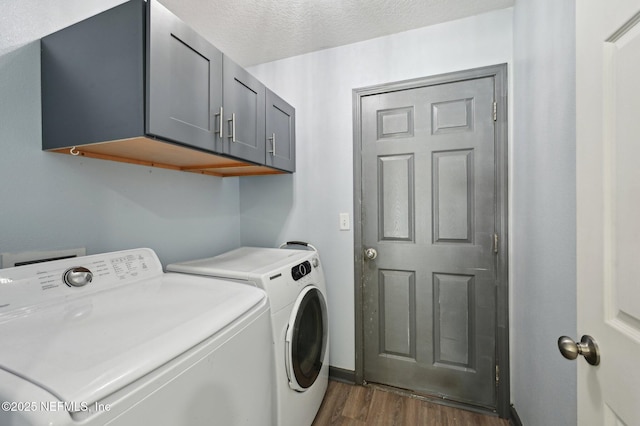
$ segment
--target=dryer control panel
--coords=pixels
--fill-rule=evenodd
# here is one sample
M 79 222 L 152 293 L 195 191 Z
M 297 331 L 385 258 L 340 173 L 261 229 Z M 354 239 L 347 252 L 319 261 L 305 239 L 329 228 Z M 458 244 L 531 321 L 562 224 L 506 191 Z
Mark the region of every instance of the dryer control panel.
M 310 273 L 312 269 L 311 263 L 308 261 L 306 261 L 302 263 L 293 267 L 291 271 L 292 274 L 292 278 L 296 281 L 297 281 Z

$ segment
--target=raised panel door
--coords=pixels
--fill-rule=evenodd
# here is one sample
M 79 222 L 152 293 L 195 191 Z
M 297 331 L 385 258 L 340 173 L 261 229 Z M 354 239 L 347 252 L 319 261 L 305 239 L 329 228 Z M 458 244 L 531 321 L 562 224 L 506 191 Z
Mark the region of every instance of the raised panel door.
M 636 269 L 640 251 L 640 169 L 637 161 L 640 156 L 639 134 L 640 90 L 640 14 L 636 0 L 616 0 L 608 2 L 576 2 L 577 55 L 576 70 L 577 106 L 576 110 L 577 240 L 577 334 L 576 341 L 583 335 L 589 335 L 600 345 L 600 365 L 593 366 L 581 359 L 577 359 L 577 424 L 612 426 L 640 425 L 640 367 L 640 287 Z
M 362 133 L 362 248 L 376 248 L 378 256 L 364 262 L 363 289 L 364 379 L 487 408 L 496 409 L 497 264 L 494 243 L 498 211 L 496 171 L 495 128 L 493 117 L 494 77 L 479 78 L 363 96 L 361 101 Z

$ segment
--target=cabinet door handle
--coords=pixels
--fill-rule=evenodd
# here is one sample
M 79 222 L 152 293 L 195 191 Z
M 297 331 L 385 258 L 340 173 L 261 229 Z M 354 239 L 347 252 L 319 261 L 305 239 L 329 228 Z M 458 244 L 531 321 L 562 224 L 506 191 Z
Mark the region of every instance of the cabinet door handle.
M 236 141 L 235 121 L 235 113 L 232 113 L 232 118 L 227 121 L 231 122 L 231 134 L 227 137 L 232 139 L 230 140 L 235 143 Z
M 270 140 L 272 144 L 272 149 L 268 152 L 274 156 L 276 155 L 276 137 L 275 133 L 272 133 L 272 136 L 267 139 Z
M 214 133 L 218 133 L 220 137 L 220 139 L 223 139 L 223 122 L 224 118 L 223 113 L 223 107 L 221 106 L 219 110 L 219 113 L 217 113 L 213 116 L 218 117 L 219 117 L 218 123 L 219 127 L 219 130 L 216 132 Z

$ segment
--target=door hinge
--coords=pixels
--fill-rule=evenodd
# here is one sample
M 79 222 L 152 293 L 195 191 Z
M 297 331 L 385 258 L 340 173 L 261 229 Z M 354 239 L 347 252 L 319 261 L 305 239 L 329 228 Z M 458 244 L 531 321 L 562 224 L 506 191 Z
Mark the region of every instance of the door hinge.
M 493 101 L 493 120 L 496 121 L 497 121 L 497 102 L 495 101 Z
M 499 237 L 497 233 L 494 233 L 493 238 L 493 250 L 496 255 L 499 251 Z
M 496 375 L 495 373 L 496 381 L 496 387 L 498 387 L 500 378 L 500 374 L 499 365 L 496 365 L 495 369 Z

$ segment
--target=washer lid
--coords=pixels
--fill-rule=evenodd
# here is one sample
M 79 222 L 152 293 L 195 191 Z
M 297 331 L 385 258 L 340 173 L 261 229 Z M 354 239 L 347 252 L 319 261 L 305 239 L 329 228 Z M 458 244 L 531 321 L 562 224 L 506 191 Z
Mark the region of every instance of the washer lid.
M 132 285 L 121 286 L 39 309 L 27 310 L 18 315 L 0 318 L 0 333 L 3 349 L 0 353 L 0 367 L 24 378 L 49 391 L 62 401 L 89 404 L 97 401 L 148 373 L 225 328 L 261 302 L 266 303 L 266 293 L 256 288 L 208 278 L 178 274 L 164 274 L 159 277 L 144 280 Z
M 271 273 L 276 270 L 296 262 L 301 262 L 301 259 L 311 256 L 316 252 L 285 249 L 248 247 L 242 247 L 214 257 L 171 264 L 166 267 L 167 271 L 171 271 L 192 274 L 248 280 L 252 277 L 256 277 Z

